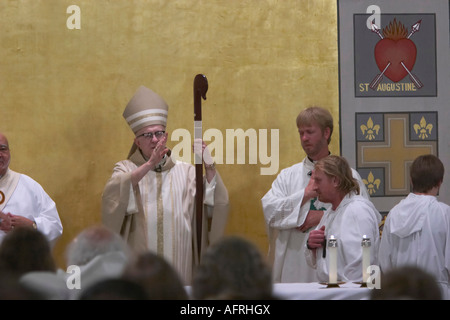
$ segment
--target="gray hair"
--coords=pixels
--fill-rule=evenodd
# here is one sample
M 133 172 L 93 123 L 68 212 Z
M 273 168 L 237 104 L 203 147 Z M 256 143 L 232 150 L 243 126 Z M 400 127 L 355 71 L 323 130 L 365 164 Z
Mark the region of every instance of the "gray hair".
M 66 252 L 66 261 L 68 265 L 84 265 L 97 256 L 108 253 L 115 252 L 121 252 L 129 256 L 129 249 L 127 245 L 120 235 L 116 233 L 104 226 L 99 225 L 97 226 L 89 227 L 77 235 L 68 246 Z

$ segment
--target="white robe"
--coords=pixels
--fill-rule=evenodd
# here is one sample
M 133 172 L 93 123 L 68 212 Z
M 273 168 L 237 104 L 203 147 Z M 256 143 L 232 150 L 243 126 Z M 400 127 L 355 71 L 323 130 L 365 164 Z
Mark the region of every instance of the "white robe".
M 58 238 L 62 235 L 63 228 L 55 203 L 45 191 L 40 184 L 25 174 L 20 174 L 20 179 L 13 193 L 2 209 L 3 214 L 10 213 L 14 215 L 19 215 L 29 219 L 35 221 L 38 230 L 42 232 L 49 241 L 51 246 L 53 246 Z M 0 231 L 0 243 L 6 234 L 4 231 Z M 0 181 L 0 189 L 1 187 L 1 181 L 4 177 Z
M 303 224 L 310 209 L 311 204 L 309 201 L 301 207 L 305 189 L 310 179 L 310 174 L 314 168 L 314 164 L 306 157 L 303 161 L 281 171 L 273 183 L 271 188 L 264 196 L 261 201 L 269 237 L 269 257 L 273 262 L 273 278 L 274 282 L 317 282 L 316 271 L 307 264 L 303 252 L 309 233 L 304 233 L 295 229 Z M 367 190 L 358 173 L 352 169 L 353 177 L 358 180 L 361 192 L 364 197 L 369 198 Z M 330 204 L 324 204 L 317 201 L 315 206 L 329 208 Z
M 103 223 L 116 232 L 121 234 L 132 250 L 137 253 L 148 250 L 156 253 L 168 260 L 179 273 L 183 281 L 187 286 L 191 283 L 194 266 L 198 263 L 197 258 L 195 211 L 195 196 L 196 192 L 195 173 L 195 167 L 190 164 L 169 158 L 161 172 L 149 171 L 140 181 L 137 187 L 133 188 L 131 182 L 131 172 L 145 161 L 139 151 L 136 151 L 130 159 L 116 163 L 111 179 L 106 184 L 102 198 L 102 215 Z M 202 253 L 211 244 L 223 236 L 228 214 L 228 193 L 217 171 L 215 176 L 209 184 L 204 177 L 204 210 L 202 226 Z
M 362 248 L 361 244 L 363 236 L 366 235 L 371 240 L 370 261 L 371 265 L 377 265 L 377 256 L 380 238 L 379 229 L 379 225 L 381 221 L 381 215 L 371 202 L 362 196 L 357 195 L 352 192 L 344 197 L 336 210 L 328 209 L 325 213 L 316 229 L 325 226 L 325 234 L 327 239 L 333 234 L 337 240 L 337 279 L 344 282 L 355 281 L 362 282 Z M 326 257 L 323 259 L 323 248 L 318 248 L 314 255 L 314 250 L 310 250 L 305 247 L 304 252 L 308 263 L 317 270 L 318 282 L 328 282 L 329 278 L 329 259 L 328 248 L 326 248 Z
M 379 251 L 379 260 L 381 271 L 384 273 L 392 268 L 409 265 L 421 268 L 435 277 L 442 290 L 444 299 L 450 299 L 450 232 L 450 206 L 439 201 L 432 195 L 418 195 L 411 193 L 391 210 L 385 220 Z

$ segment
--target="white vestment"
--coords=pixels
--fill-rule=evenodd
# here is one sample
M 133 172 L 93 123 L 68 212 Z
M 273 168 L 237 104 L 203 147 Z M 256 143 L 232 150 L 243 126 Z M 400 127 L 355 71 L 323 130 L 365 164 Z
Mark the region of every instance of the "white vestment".
M 281 171 L 273 183 L 271 188 L 264 196 L 261 200 L 265 219 L 269 237 L 269 255 L 271 260 L 273 260 L 273 276 L 274 282 L 317 282 L 316 271 L 307 264 L 304 255 L 304 249 L 309 233 L 299 231 L 295 229 L 303 224 L 311 207 L 310 201 L 301 206 L 305 189 L 309 182 L 312 170 L 314 169 L 314 163 L 306 157 L 303 161 Z M 358 173 L 352 169 L 353 177 L 358 180 L 360 188 L 360 192 L 364 197 L 369 198 L 367 190 Z M 316 200 L 315 205 L 318 209 L 323 207 L 328 209 L 330 204 L 323 204 Z
M 449 289 L 450 259 L 450 206 L 438 201 L 436 197 L 429 195 L 418 195 L 411 193 L 391 210 L 385 220 L 379 251 L 379 261 L 381 270 L 384 274 L 390 269 L 407 265 L 419 267 L 434 276 L 441 287 L 444 299 L 450 299 Z
M 10 195 L 0 207 L 1 211 L 6 214 L 9 213 L 16 215 L 22 216 L 31 220 L 35 221 L 38 230 L 44 234 L 49 241 L 52 247 L 57 239 L 61 236 L 63 229 L 62 225 L 55 203 L 45 191 L 40 184 L 25 174 L 20 174 L 8 169 L 7 173 L 0 180 L 0 190 L 4 194 L 8 193 L 1 190 L 7 190 L 9 186 L 1 182 L 8 179 L 9 175 L 20 175 L 17 185 Z M 6 234 L 4 231 L 0 231 L 0 243 Z
M 170 158 L 160 172 L 150 171 L 141 179 L 137 187 L 133 188 L 131 182 L 131 172 L 145 161 L 137 150 L 130 160 L 125 160 L 117 163 L 112 176 L 105 187 L 103 195 L 102 216 L 104 224 L 113 230 L 121 234 L 132 250 L 138 253 L 148 250 L 154 252 L 168 260 L 179 273 L 183 281 L 187 285 L 191 283 L 194 264 L 198 263 L 197 259 L 195 205 L 196 184 L 195 179 L 195 167 L 188 163 L 174 160 Z M 204 210 L 202 226 L 202 252 L 212 243 L 223 236 L 228 214 L 228 193 L 217 171 L 215 176 L 209 184 L 204 178 Z
M 361 243 L 364 235 L 369 238 L 371 242 L 370 259 L 370 265 L 377 265 L 377 256 L 380 238 L 379 227 L 381 220 L 381 215 L 370 200 L 352 192 L 346 195 L 336 209 L 329 208 L 325 213 L 316 229 L 325 226 L 325 236 L 327 240 L 333 234 L 337 240 L 337 280 L 346 282 L 353 281 L 362 281 L 362 257 L 363 255 Z M 323 258 L 323 248 L 316 249 L 314 255 L 314 250 L 310 250 L 305 247 L 304 251 L 308 264 L 316 268 L 319 282 L 329 282 L 329 248 L 325 248 L 325 258 Z

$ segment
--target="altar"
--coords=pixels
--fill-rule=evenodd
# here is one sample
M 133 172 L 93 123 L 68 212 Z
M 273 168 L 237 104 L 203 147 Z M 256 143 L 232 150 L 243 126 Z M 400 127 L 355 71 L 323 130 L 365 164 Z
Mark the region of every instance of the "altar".
M 369 300 L 371 290 L 377 290 L 363 287 L 359 284 L 351 282 L 339 284 L 339 287 L 328 288 L 326 284 L 322 284 L 316 282 L 312 283 L 275 283 L 273 287 L 273 293 L 276 298 L 283 300 Z

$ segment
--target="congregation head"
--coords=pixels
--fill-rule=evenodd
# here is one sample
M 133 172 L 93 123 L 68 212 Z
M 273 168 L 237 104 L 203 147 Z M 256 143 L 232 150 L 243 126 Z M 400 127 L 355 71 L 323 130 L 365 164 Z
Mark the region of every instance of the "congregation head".
M 372 290 L 370 296 L 372 300 L 441 300 L 443 296 L 434 276 L 422 268 L 411 265 L 406 265 L 394 268 L 382 274 L 380 288 Z
M 94 225 L 83 230 L 67 245 L 66 252 L 66 260 L 68 265 L 84 265 L 86 264 L 96 257 L 109 253 L 123 253 L 128 256 L 129 252 L 129 249 L 122 237 L 108 228 L 102 225 Z
M 0 272 L 6 273 L 18 278 L 19 277 L 29 272 L 38 271 L 56 271 L 56 266 L 49 243 L 45 236 L 40 231 L 27 227 L 17 227 L 6 235 L 0 245 Z
M 194 274 L 192 289 L 192 294 L 195 299 L 270 299 L 272 296 L 272 275 L 271 270 L 258 248 L 253 243 L 246 239 L 238 236 L 228 236 L 218 241 L 208 248 Z
M 166 259 L 153 252 L 148 251 L 137 255 L 128 263 L 123 272 L 122 277 L 127 280 L 133 281 L 143 286 L 146 292 L 148 300 L 184 300 L 188 299 L 188 296 L 181 279 L 178 273 Z

